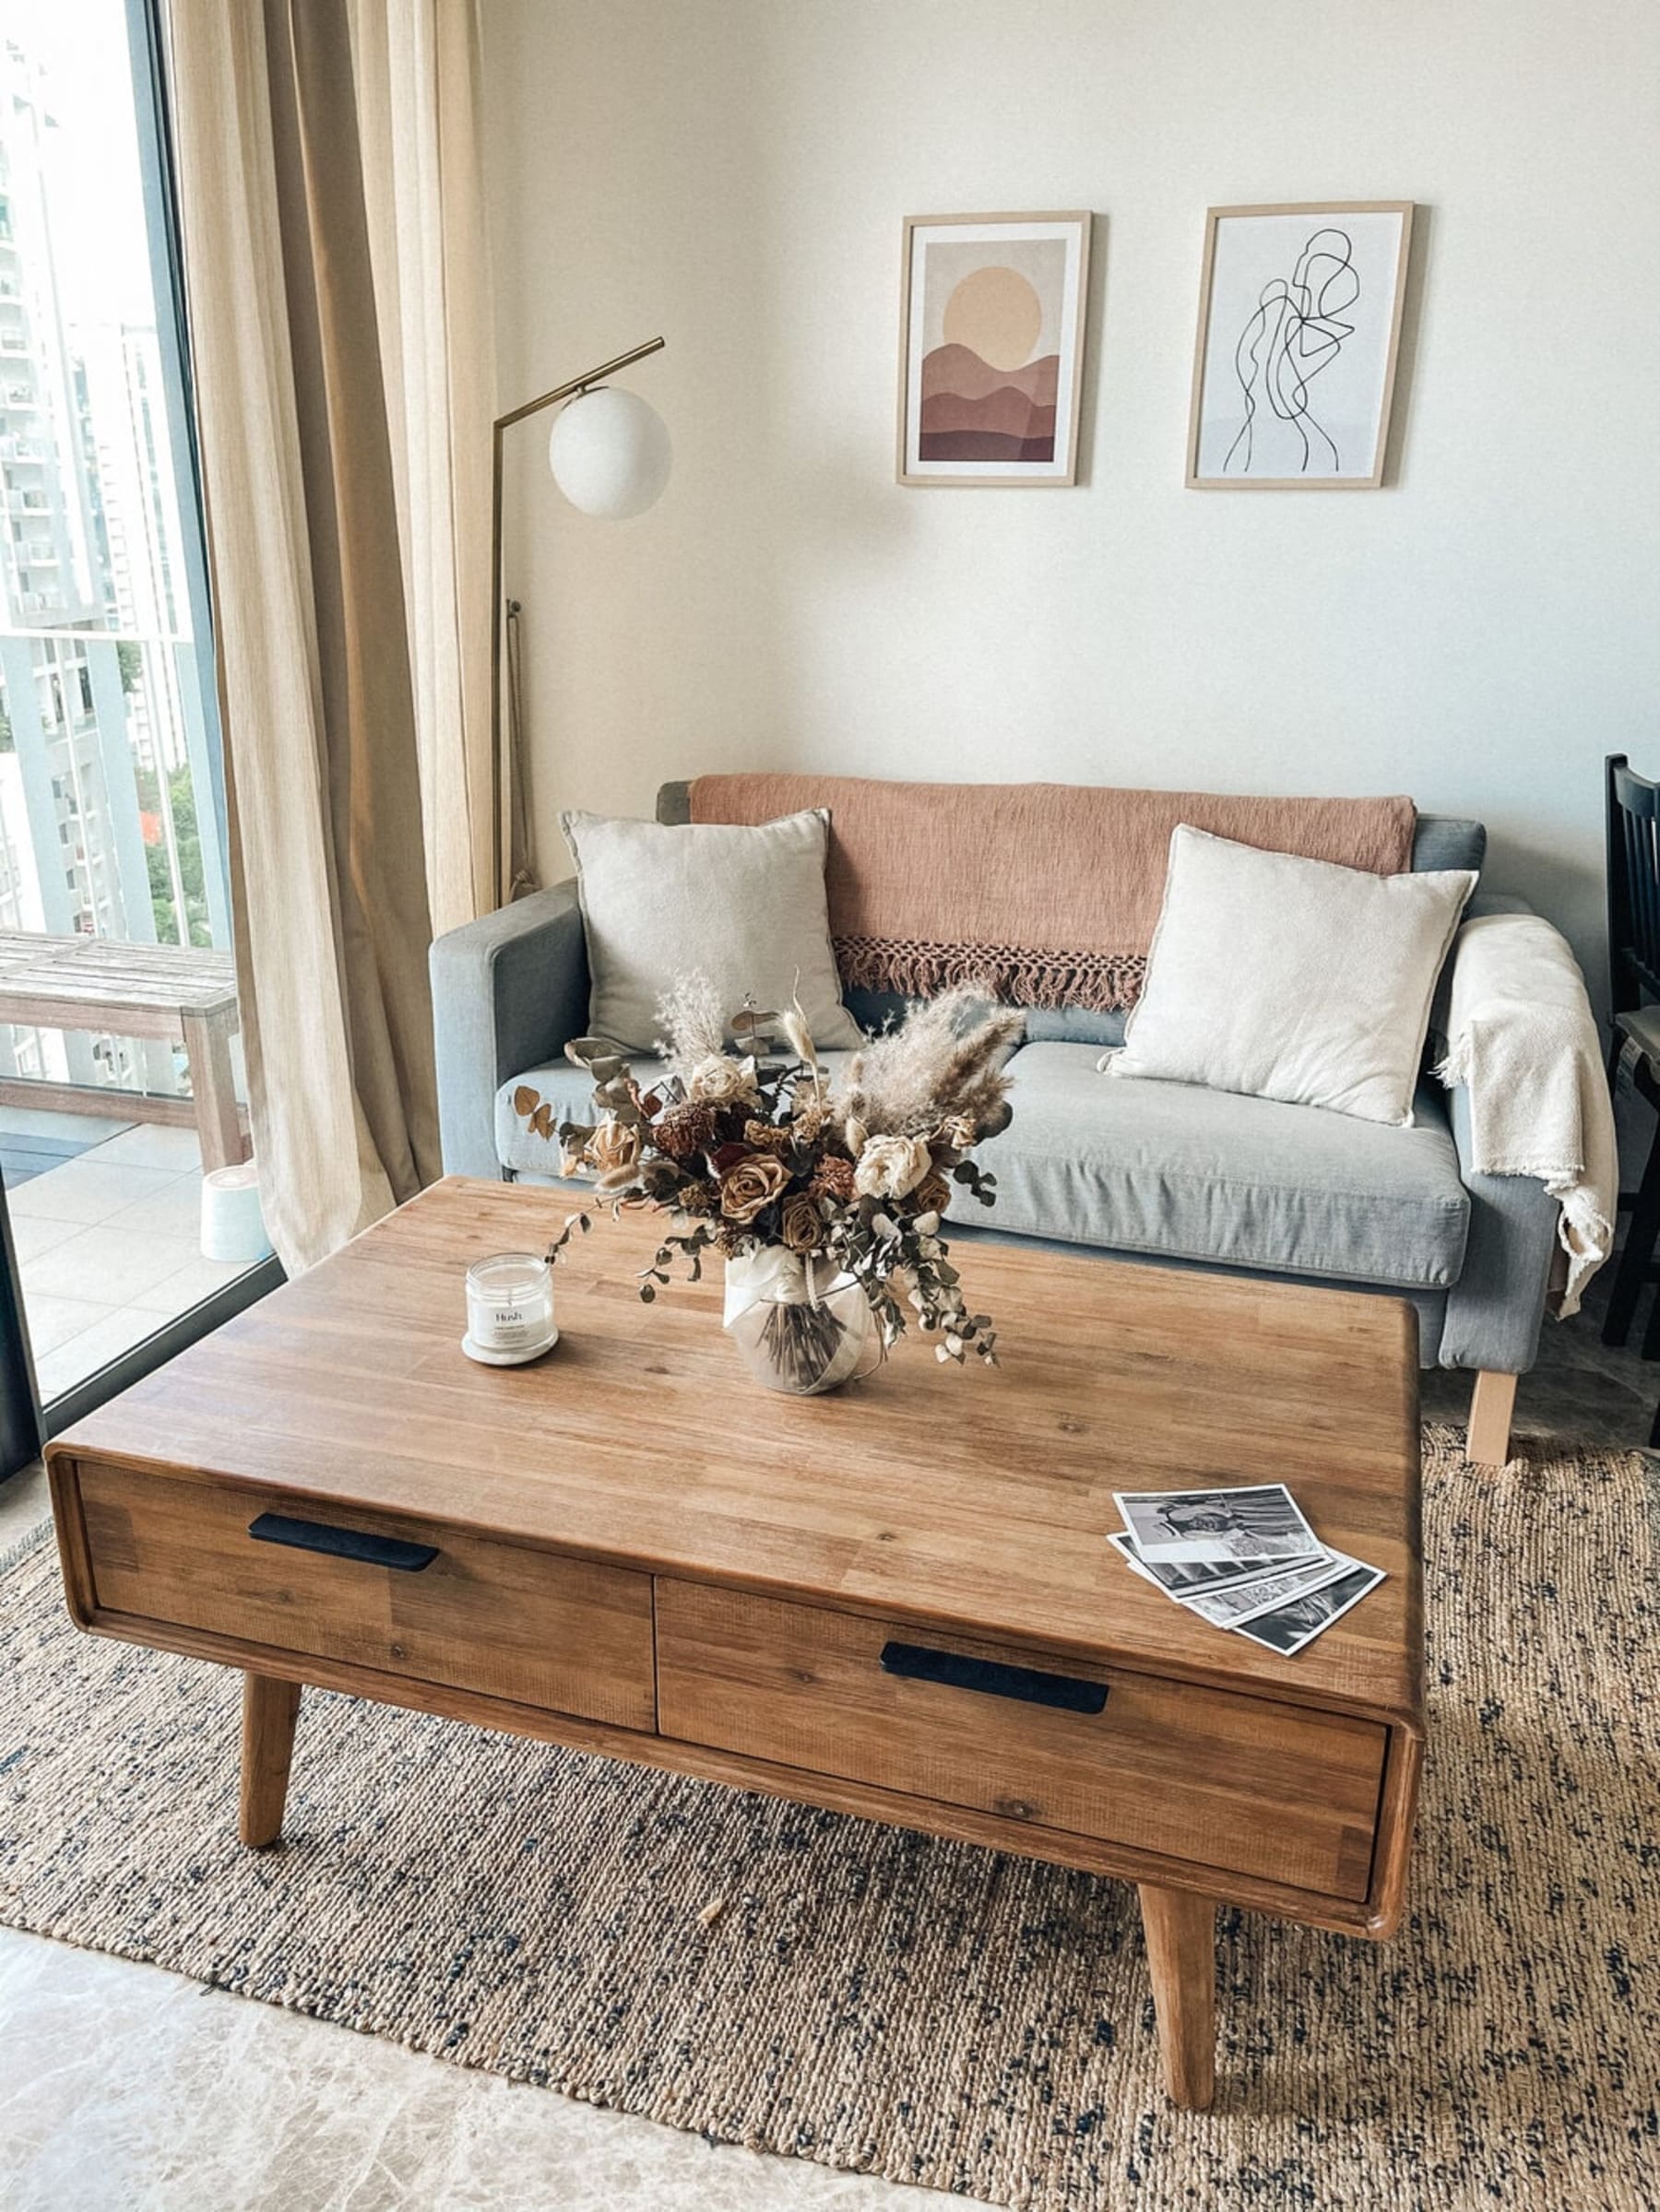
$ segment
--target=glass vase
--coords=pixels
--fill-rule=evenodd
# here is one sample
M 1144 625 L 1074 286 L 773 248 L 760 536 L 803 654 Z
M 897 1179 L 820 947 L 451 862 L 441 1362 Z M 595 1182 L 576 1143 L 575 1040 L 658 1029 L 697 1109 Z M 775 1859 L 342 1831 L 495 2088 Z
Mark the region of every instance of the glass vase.
M 825 1260 L 804 1259 L 777 1245 L 727 1263 L 726 1330 L 741 1349 L 754 1378 L 766 1388 L 795 1395 L 822 1394 L 872 1373 L 885 1355 L 879 1326 L 860 1284 Z

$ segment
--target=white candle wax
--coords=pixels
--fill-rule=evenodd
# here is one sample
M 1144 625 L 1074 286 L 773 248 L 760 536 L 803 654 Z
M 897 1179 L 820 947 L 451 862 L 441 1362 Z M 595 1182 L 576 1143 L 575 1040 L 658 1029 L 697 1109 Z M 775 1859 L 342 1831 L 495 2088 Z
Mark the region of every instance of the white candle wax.
M 468 1334 L 463 1345 L 469 1354 L 489 1364 L 512 1364 L 537 1356 L 555 1342 L 551 1268 L 540 1255 L 525 1252 L 497 1254 L 472 1263 L 467 1273 Z

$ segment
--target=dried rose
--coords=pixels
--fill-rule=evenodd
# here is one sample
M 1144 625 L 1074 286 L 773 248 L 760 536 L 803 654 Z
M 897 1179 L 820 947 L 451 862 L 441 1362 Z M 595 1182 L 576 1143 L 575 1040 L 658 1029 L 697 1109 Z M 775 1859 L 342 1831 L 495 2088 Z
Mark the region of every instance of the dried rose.
M 641 1154 L 641 1136 L 636 1127 L 608 1118 L 599 1124 L 588 1142 L 587 1153 L 592 1165 L 602 1177 L 613 1178 L 634 1169 Z
M 781 1193 L 788 1180 L 788 1172 L 780 1159 L 767 1154 L 752 1154 L 722 1175 L 719 1196 L 722 1212 L 733 1223 L 746 1224 L 753 1221 L 763 1209 Z
M 931 1171 L 932 1160 L 928 1145 L 922 1139 L 894 1136 L 869 1137 L 857 1160 L 854 1177 L 855 1190 L 862 1196 L 896 1199 L 906 1196 Z
M 911 1194 L 911 1202 L 919 1212 L 943 1213 L 946 1211 L 952 1194 L 950 1182 L 936 1170 L 931 1170 Z
M 824 1154 L 815 1165 L 811 1180 L 812 1193 L 829 1198 L 840 1203 L 849 1202 L 855 1196 L 853 1162 L 833 1154 Z
M 799 1253 L 810 1253 L 821 1248 L 824 1241 L 825 1225 L 817 1202 L 808 1194 L 796 1192 L 786 1199 L 780 1210 L 780 1240 L 790 1249 Z
M 696 1064 L 687 1080 L 688 1099 L 695 1103 L 717 1104 L 740 1100 L 754 1104 L 758 1096 L 754 1059 L 737 1060 L 727 1055 L 715 1054 Z
M 667 1107 L 658 1118 L 651 1131 L 654 1146 L 670 1159 L 684 1161 L 707 1150 L 717 1138 L 718 1118 L 715 1108 L 700 1104 L 683 1103 Z

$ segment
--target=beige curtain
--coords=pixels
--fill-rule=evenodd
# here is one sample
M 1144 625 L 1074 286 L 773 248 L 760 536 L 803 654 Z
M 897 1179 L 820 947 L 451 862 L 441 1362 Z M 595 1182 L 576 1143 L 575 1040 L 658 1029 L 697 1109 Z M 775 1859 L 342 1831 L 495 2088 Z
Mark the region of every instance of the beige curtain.
M 382 41 L 353 47 L 354 0 L 172 0 L 171 29 L 185 259 L 225 729 L 239 973 L 255 1153 L 272 1239 L 290 1272 L 313 1263 L 439 1171 L 426 952 L 435 907 L 447 924 L 487 905 L 488 768 L 478 805 L 478 656 L 489 650 L 466 540 L 480 504 L 472 456 L 445 465 L 484 397 L 476 355 L 460 383 L 448 371 L 448 255 L 424 260 L 415 242 L 435 203 L 471 201 L 452 228 L 470 238 L 478 222 L 475 147 L 440 83 L 445 54 L 472 56 L 469 0 L 389 0 Z
M 410 638 L 429 895 L 435 932 L 457 926 L 495 905 L 492 875 L 490 455 L 495 376 L 478 128 L 480 58 L 474 0 L 350 0 L 365 197 L 380 327 Z

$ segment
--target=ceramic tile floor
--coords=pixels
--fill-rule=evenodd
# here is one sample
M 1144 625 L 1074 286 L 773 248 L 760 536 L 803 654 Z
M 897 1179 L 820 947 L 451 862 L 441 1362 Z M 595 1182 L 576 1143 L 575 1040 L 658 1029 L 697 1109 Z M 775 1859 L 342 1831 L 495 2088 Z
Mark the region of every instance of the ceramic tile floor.
M 926 2212 L 968 2202 L 754 2154 L 461 2068 L 293 2014 L 208 1991 L 163 1971 L 0 1929 L 0 2203 L 7 2212 Z M 1600 1345 L 1601 1285 L 1587 1314 L 1562 1327 L 1548 1323 L 1538 1368 L 1522 1383 L 1518 1427 L 1534 1435 L 1619 1447 L 1644 1443 L 1660 1386 L 1660 1367 Z M 0 1486 L 0 1554 L 47 1510 L 38 1469 Z M 1425 1413 L 1461 1422 L 1468 1402 L 1465 1378 L 1425 1376 Z
M 201 1156 L 194 1130 L 158 1125 L 119 1125 L 84 1117 L 0 1107 L 0 1135 L 82 1135 L 92 1139 L 89 1149 L 6 1190 L 42 1399 L 48 1403 L 235 1276 L 241 1269 L 204 1260 L 199 1249 Z

